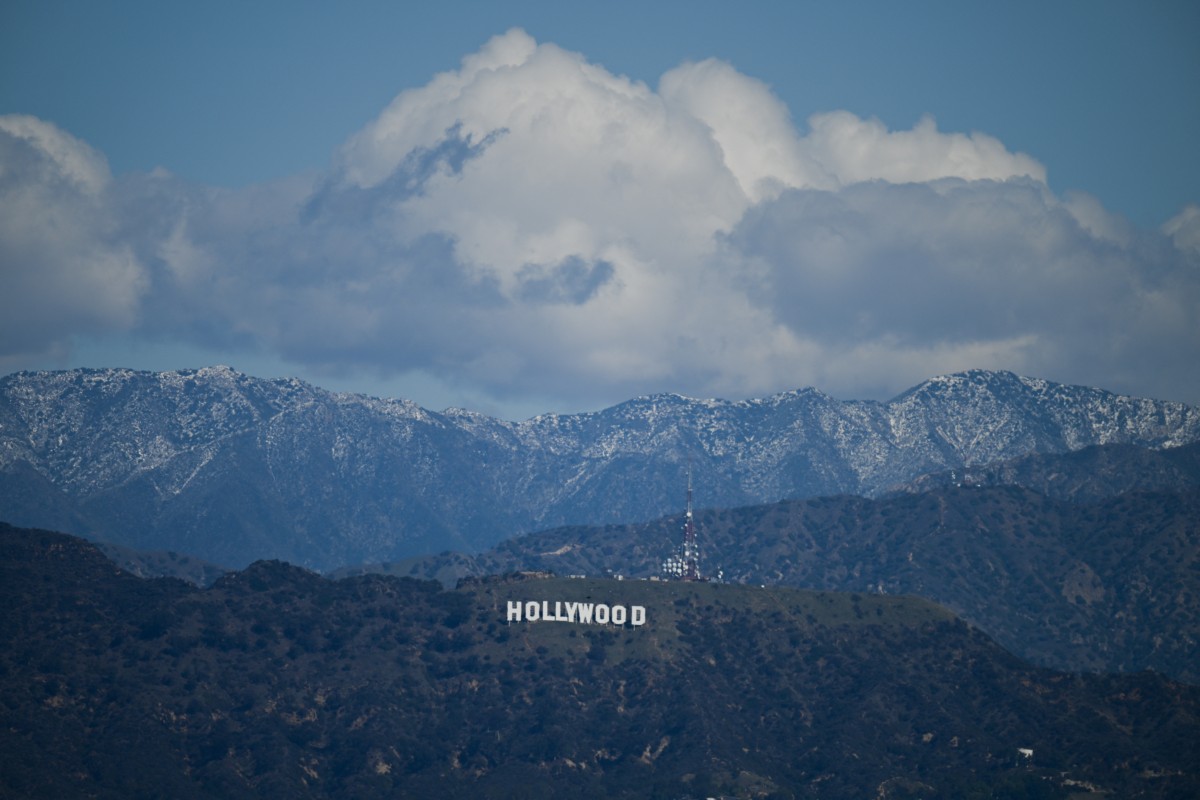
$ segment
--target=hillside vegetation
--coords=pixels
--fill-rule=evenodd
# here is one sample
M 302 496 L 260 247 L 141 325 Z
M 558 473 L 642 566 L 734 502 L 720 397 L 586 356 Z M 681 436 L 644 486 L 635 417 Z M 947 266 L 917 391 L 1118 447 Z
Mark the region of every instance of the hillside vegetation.
M 1200 793 L 1200 769 L 1194 745 L 1200 732 L 1200 690 L 1150 674 L 1128 676 L 1069 675 L 1029 666 L 936 604 L 915 598 L 726 585 L 513 576 L 466 581 L 453 591 L 433 583 L 371 574 L 335 581 L 277 562 L 259 562 L 202 590 L 178 580 L 137 578 L 119 570 L 89 543 L 62 535 L 4 527 L 0 546 L 0 791 L 5 797 L 563 797 L 1068 797 L 1089 785 L 1118 797 L 1193 797 Z M 508 600 L 642 605 L 647 621 L 638 627 L 506 621 Z
M 1056 501 L 1021 487 L 954 487 L 878 500 L 841 496 L 696 513 L 706 573 L 723 572 L 725 581 L 856 592 L 921 595 L 950 608 L 1018 654 L 1040 664 L 1070 670 L 1133 671 L 1153 669 L 1196 683 L 1200 678 L 1200 493 L 1129 493 L 1090 505 Z M 647 524 L 560 528 L 510 540 L 473 557 L 452 553 L 366 569 L 453 582 L 463 575 L 540 569 L 560 574 L 648 576 L 658 573 L 663 558 L 678 545 L 682 519 L 670 516 Z

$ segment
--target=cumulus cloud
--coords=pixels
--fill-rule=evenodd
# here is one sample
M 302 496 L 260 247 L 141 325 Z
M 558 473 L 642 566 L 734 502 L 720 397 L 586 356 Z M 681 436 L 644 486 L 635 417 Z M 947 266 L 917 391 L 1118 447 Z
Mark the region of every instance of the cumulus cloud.
M 926 116 L 910 131 L 888 131 L 879 120 L 863 120 L 848 112 L 839 111 L 814 115 L 808 119 L 811 132 L 804 142 L 804 148 L 813 160 L 825 166 L 841 185 L 873 180 L 882 180 L 897 183 L 923 182 L 949 177 L 956 177 L 971 180 L 1002 180 L 1015 177 L 1029 177 L 1045 182 L 1045 168 L 1026 154 L 1008 152 L 1000 141 L 983 133 L 964 134 L 939 132 L 932 117 Z
M 90 147 L 51 124 L 30 116 L 0 116 L 0 352 L 0 365 L 19 366 L 31 359 L 62 354 L 69 348 L 71 335 L 129 328 L 135 323 L 146 275 L 121 234 L 121 221 L 108 202 L 107 190 L 112 180 L 105 160 Z
M 1194 252 L 1200 252 L 1200 206 L 1190 205 L 1163 226 L 1164 233 L 1169 236 L 1179 249 Z
M 1059 201 L 1042 183 L 1030 180 L 970 181 L 955 178 L 922 183 L 862 182 L 837 191 L 793 190 L 750 211 L 727 239 L 725 260 L 744 265 L 746 291 L 800 340 L 810 342 L 824 357 L 814 369 L 819 385 L 843 384 L 846 370 L 863 370 L 901 385 L 921 375 L 972 366 L 1013 369 L 1031 374 L 1110 385 L 1118 379 L 1131 387 L 1159 375 L 1183 374 L 1200 349 L 1195 314 L 1200 305 L 1197 263 L 1153 233 L 1134 235 L 1123 244 L 1080 223 L 1078 208 Z
M 1197 325 L 1200 213 L 1186 211 L 1160 231 L 1139 231 L 1086 195 L 1057 196 L 1046 184 L 1044 166 L 985 134 L 940 132 L 931 118 L 900 132 L 843 111 L 812 115 L 802 129 L 765 84 L 715 60 L 682 64 L 650 88 L 515 29 L 490 41 L 452 70 L 404 92 L 337 151 L 326 174 L 233 192 L 189 186 L 165 174 L 110 177 L 102 159 L 82 143 L 38 120 L 9 118 L 0 128 L 3 200 L 30 218 L 54 219 L 67 238 L 27 225 L 5 227 L 0 254 L 26 253 L 12 303 L 39 309 L 56 322 L 30 331 L 26 351 L 63 341 L 63 333 L 135 326 L 140 335 L 211 346 L 263 348 L 309 368 L 403 372 L 416 370 L 497 398 L 546 398 L 546 404 L 593 407 L 651 390 L 741 397 L 811 384 L 849 397 L 897 391 L 935 373 L 971 367 L 999 367 L 1126 390 L 1196 398 Z

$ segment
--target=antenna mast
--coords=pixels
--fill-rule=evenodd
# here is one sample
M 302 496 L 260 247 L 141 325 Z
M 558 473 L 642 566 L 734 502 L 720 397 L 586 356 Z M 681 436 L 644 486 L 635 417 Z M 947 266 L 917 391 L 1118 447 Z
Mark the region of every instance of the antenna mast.
M 683 528 L 683 541 L 678 553 L 666 559 L 663 564 L 663 572 L 669 577 L 686 581 L 702 581 L 699 565 L 700 556 L 693 516 L 693 497 L 691 467 L 689 462 L 685 521 Z

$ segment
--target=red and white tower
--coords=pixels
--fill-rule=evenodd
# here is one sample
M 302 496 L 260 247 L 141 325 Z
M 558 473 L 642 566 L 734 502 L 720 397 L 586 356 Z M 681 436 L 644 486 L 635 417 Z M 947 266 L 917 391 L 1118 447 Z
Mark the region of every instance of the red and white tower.
M 683 528 L 684 538 L 678 553 L 667 558 L 663 563 L 663 572 L 666 577 L 688 581 L 698 581 L 702 580 L 699 566 L 700 554 L 693 517 L 693 498 L 691 472 L 689 468 L 688 476 L 686 514 Z

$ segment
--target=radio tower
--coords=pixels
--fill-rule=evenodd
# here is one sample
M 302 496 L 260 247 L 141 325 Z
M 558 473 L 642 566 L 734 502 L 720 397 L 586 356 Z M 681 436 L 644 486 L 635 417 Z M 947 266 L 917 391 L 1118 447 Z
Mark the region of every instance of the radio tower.
M 669 577 L 686 581 L 702 581 L 699 565 L 699 550 L 693 518 L 692 499 L 693 501 L 691 471 L 689 466 L 688 477 L 686 513 L 683 530 L 684 534 L 683 541 L 678 554 L 671 556 L 663 562 L 663 572 Z

